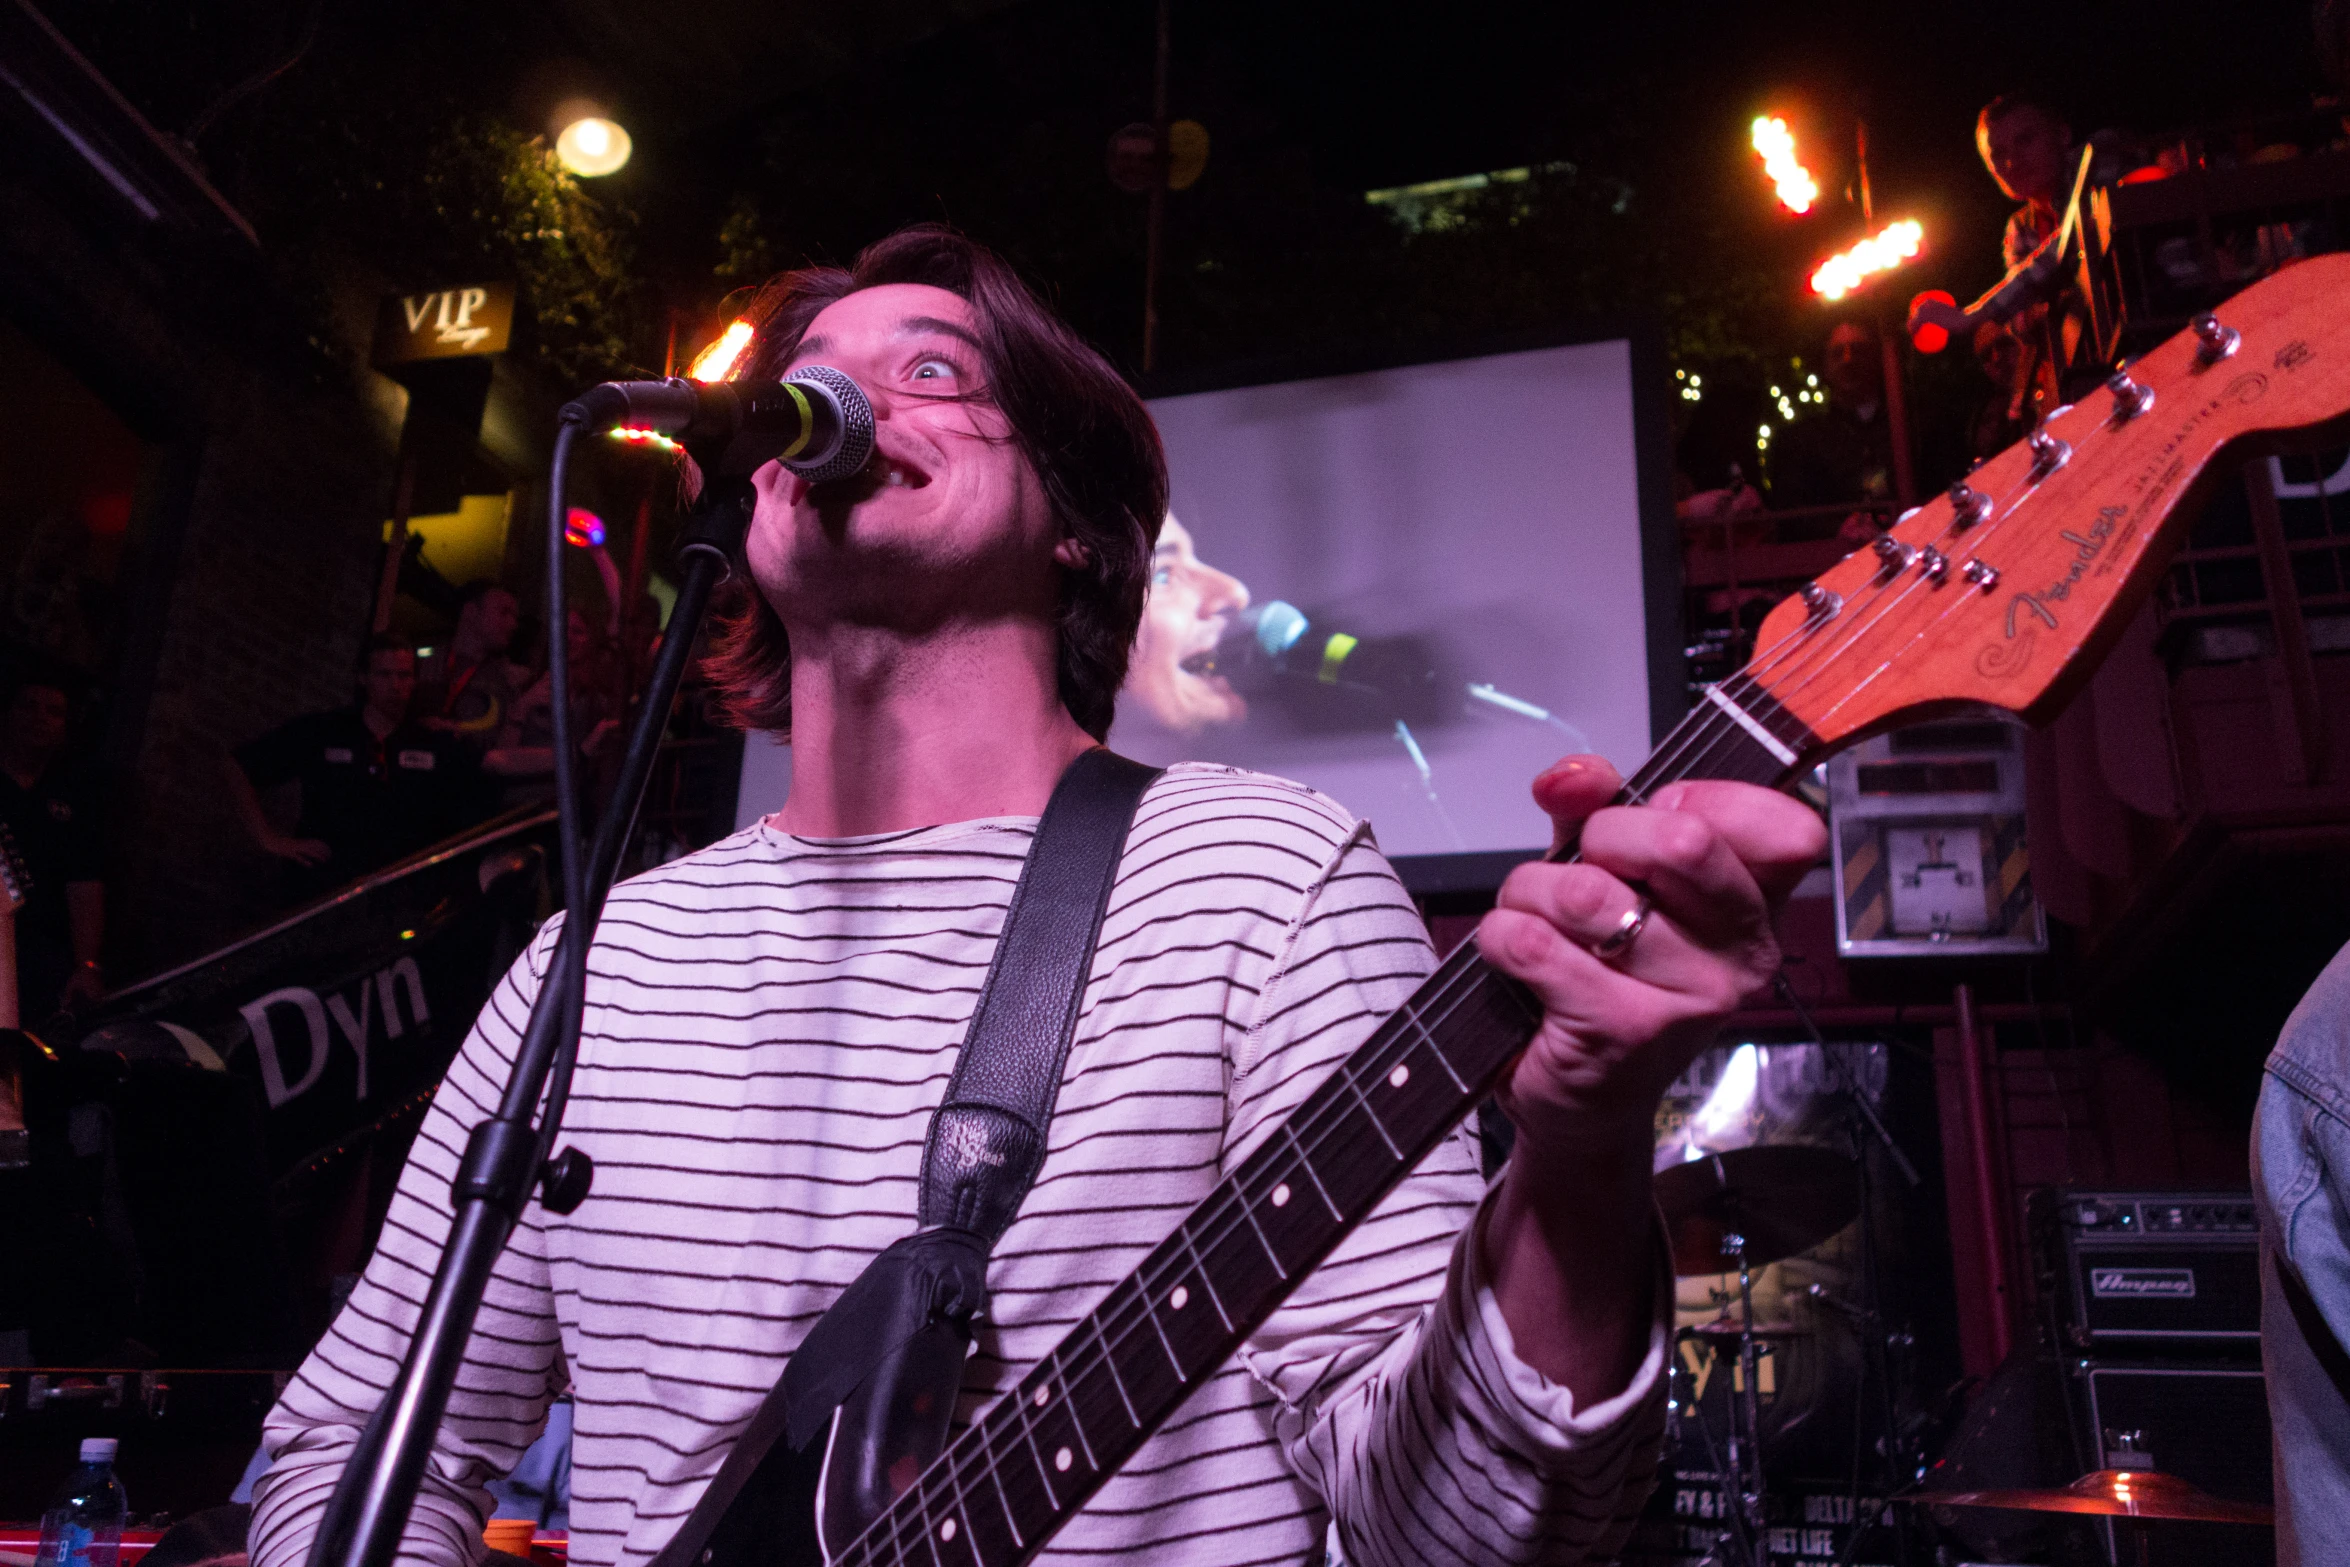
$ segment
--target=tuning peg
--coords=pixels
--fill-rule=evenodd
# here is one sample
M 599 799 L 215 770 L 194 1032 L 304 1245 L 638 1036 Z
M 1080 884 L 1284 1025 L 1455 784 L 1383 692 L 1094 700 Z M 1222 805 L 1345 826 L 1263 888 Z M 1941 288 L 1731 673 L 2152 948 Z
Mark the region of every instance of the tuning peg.
M 2238 350 L 2241 334 L 2235 329 L 2223 325 L 2214 314 L 2204 313 L 2193 318 L 2190 326 L 2198 341 L 2198 357 L 2200 362 L 2206 365 L 2214 364 L 2231 356 Z
M 2044 427 L 2032 432 L 2026 441 L 2033 458 L 2031 476 L 2034 482 L 2044 479 L 2061 467 L 2070 459 L 2072 447 Z
M 2114 417 L 2119 422 L 2126 422 L 2147 412 L 2154 406 L 2156 398 L 2153 389 L 2135 381 L 2126 368 L 2116 370 L 2105 385 L 2114 398 Z
M 1962 569 L 1962 574 L 1967 581 L 1978 586 L 1987 594 L 1995 587 L 1999 579 L 1999 571 L 1979 558 L 1968 561 Z
M 1945 580 L 1949 562 L 1947 556 L 1934 546 L 1925 546 L 1918 551 L 1916 557 L 1921 576 L 1929 582 L 1939 585 Z
M 1887 573 L 1897 573 L 1909 564 L 1913 553 L 1909 546 L 1890 534 L 1878 536 L 1873 542 L 1872 547 L 1874 553 Z
M 1953 526 L 1962 531 L 1983 522 L 1990 515 L 1991 505 L 1990 497 L 1961 481 L 1953 484 L 1947 495 L 1953 512 Z
M 1843 602 L 1840 595 L 1814 581 L 1804 584 L 1798 595 L 1806 608 L 1808 619 L 1815 622 L 1823 621 L 1834 616 L 1840 609 Z

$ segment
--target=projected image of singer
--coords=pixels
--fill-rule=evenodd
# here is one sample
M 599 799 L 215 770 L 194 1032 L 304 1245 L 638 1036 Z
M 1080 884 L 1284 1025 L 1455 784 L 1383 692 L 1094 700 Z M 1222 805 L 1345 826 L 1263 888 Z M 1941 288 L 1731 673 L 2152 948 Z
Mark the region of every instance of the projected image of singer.
M 1365 638 L 1313 624 L 1293 604 L 1277 599 L 1254 605 L 1247 584 L 1201 559 L 1190 531 L 1170 512 L 1163 523 L 1133 665 L 1121 695 L 1159 727 L 1189 737 L 1245 721 L 1278 721 L 1307 732 L 1362 729 L 1386 733 L 1400 720 L 1420 728 L 1451 718 L 1459 688 L 1435 645 L 1420 637 Z
M 1247 583 L 1202 559 L 1192 533 L 1170 511 L 1164 522 L 1128 679 L 1122 691 L 1122 717 L 1140 717 L 1179 736 L 1197 737 L 1251 720 L 1280 721 L 1309 732 L 1360 729 L 1389 734 L 1398 721 L 1422 730 L 1480 711 L 1539 723 L 1583 743 L 1579 729 L 1487 683 L 1461 679 L 1451 654 L 1436 639 L 1416 634 L 1368 636 L 1331 624 L 1280 598 L 1254 603 Z
M 1438 842 L 1455 849 L 1468 846 L 1441 789 L 1442 732 L 1446 725 L 1469 720 L 1496 721 L 1526 731 L 1525 769 L 1538 771 L 1554 748 L 1588 750 L 1590 742 L 1578 727 L 1486 681 L 1462 679 L 1455 658 L 1439 639 L 1415 634 L 1364 636 L 1343 628 L 1345 619 L 1307 612 L 1280 598 L 1254 603 L 1247 583 L 1202 559 L 1193 534 L 1170 512 L 1163 521 L 1142 618 L 1118 709 L 1119 741 L 1152 761 L 1185 758 L 1264 765 L 1269 743 L 1282 736 L 1342 743 L 1352 734 L 1394 757 L 1397 790 L 1379 809 L 1421 814 Z

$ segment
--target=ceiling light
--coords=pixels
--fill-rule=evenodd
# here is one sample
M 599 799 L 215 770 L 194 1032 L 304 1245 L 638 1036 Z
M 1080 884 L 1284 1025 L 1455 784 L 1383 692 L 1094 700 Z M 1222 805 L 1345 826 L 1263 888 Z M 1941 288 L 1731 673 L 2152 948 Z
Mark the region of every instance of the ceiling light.
M 599 177 L 615 173 L 628 162 L 632 152 L 632 141 L 625 129 L 614 121 L 589 115 L 573 121 L 561 130 L 554 145 L 558 161 L 571 172 L 582 177 Z

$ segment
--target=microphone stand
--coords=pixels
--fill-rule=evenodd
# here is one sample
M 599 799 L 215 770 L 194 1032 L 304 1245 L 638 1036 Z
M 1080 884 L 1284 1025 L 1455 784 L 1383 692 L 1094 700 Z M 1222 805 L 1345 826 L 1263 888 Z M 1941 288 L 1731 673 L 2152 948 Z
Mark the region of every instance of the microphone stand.
M 585 419 L 576 404 L 566 408 L 551 467 L 548 553 L 550 674 L 567 914 L 561 940 L 535 1001 L 497 1112 L 472 1130 L 452 1186 L 453 1216 L 450 1232 L 397 1376 L 347 1459 L 308 1557 L 308 1567 L 392 1567 L 491 1274 L 535 1187 L 546 1210 L 566 1214 L 583 1202 L 593 1178 L 592 1161 L 575 1147 L 548 1158 L 561 1124 L 578 1049 L 586 959 L 595 924 L 636 818 L 668 717 L 714 588 L 725 579 L 747 533 L 755 497 L 747 477 L 725 473 L 720 452 L 688 448 L 705 476 L 679 545 L 683 580 L 634 721 L 615 787 L 587 855 L 579 854 L 580 811 L 573 774 L 563 576 L 566 470 Z M 546 1110 L 533 1125 L 543 1092 Z

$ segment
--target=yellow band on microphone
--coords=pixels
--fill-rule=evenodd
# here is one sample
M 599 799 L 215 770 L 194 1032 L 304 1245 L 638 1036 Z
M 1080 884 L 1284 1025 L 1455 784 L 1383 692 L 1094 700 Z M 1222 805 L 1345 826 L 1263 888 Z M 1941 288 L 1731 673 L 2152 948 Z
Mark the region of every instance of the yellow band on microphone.
M 783 390 L 791 397 L 798 409 L 802 428 L 800 436 L 780 454 L 780 460 L 788 461 L 798 456 L 807 445 L 814 433 L 815 422 L 811 405 L 804 392 L 797 386 L 787 381 L 783 385 Z
M 1338 684 L 1341 668 L 1345 660 L 1357 644 L 1358 639 L 1350 634 L 1336 632 L 1326 642 L 1318 676 L 1321 683 Z

